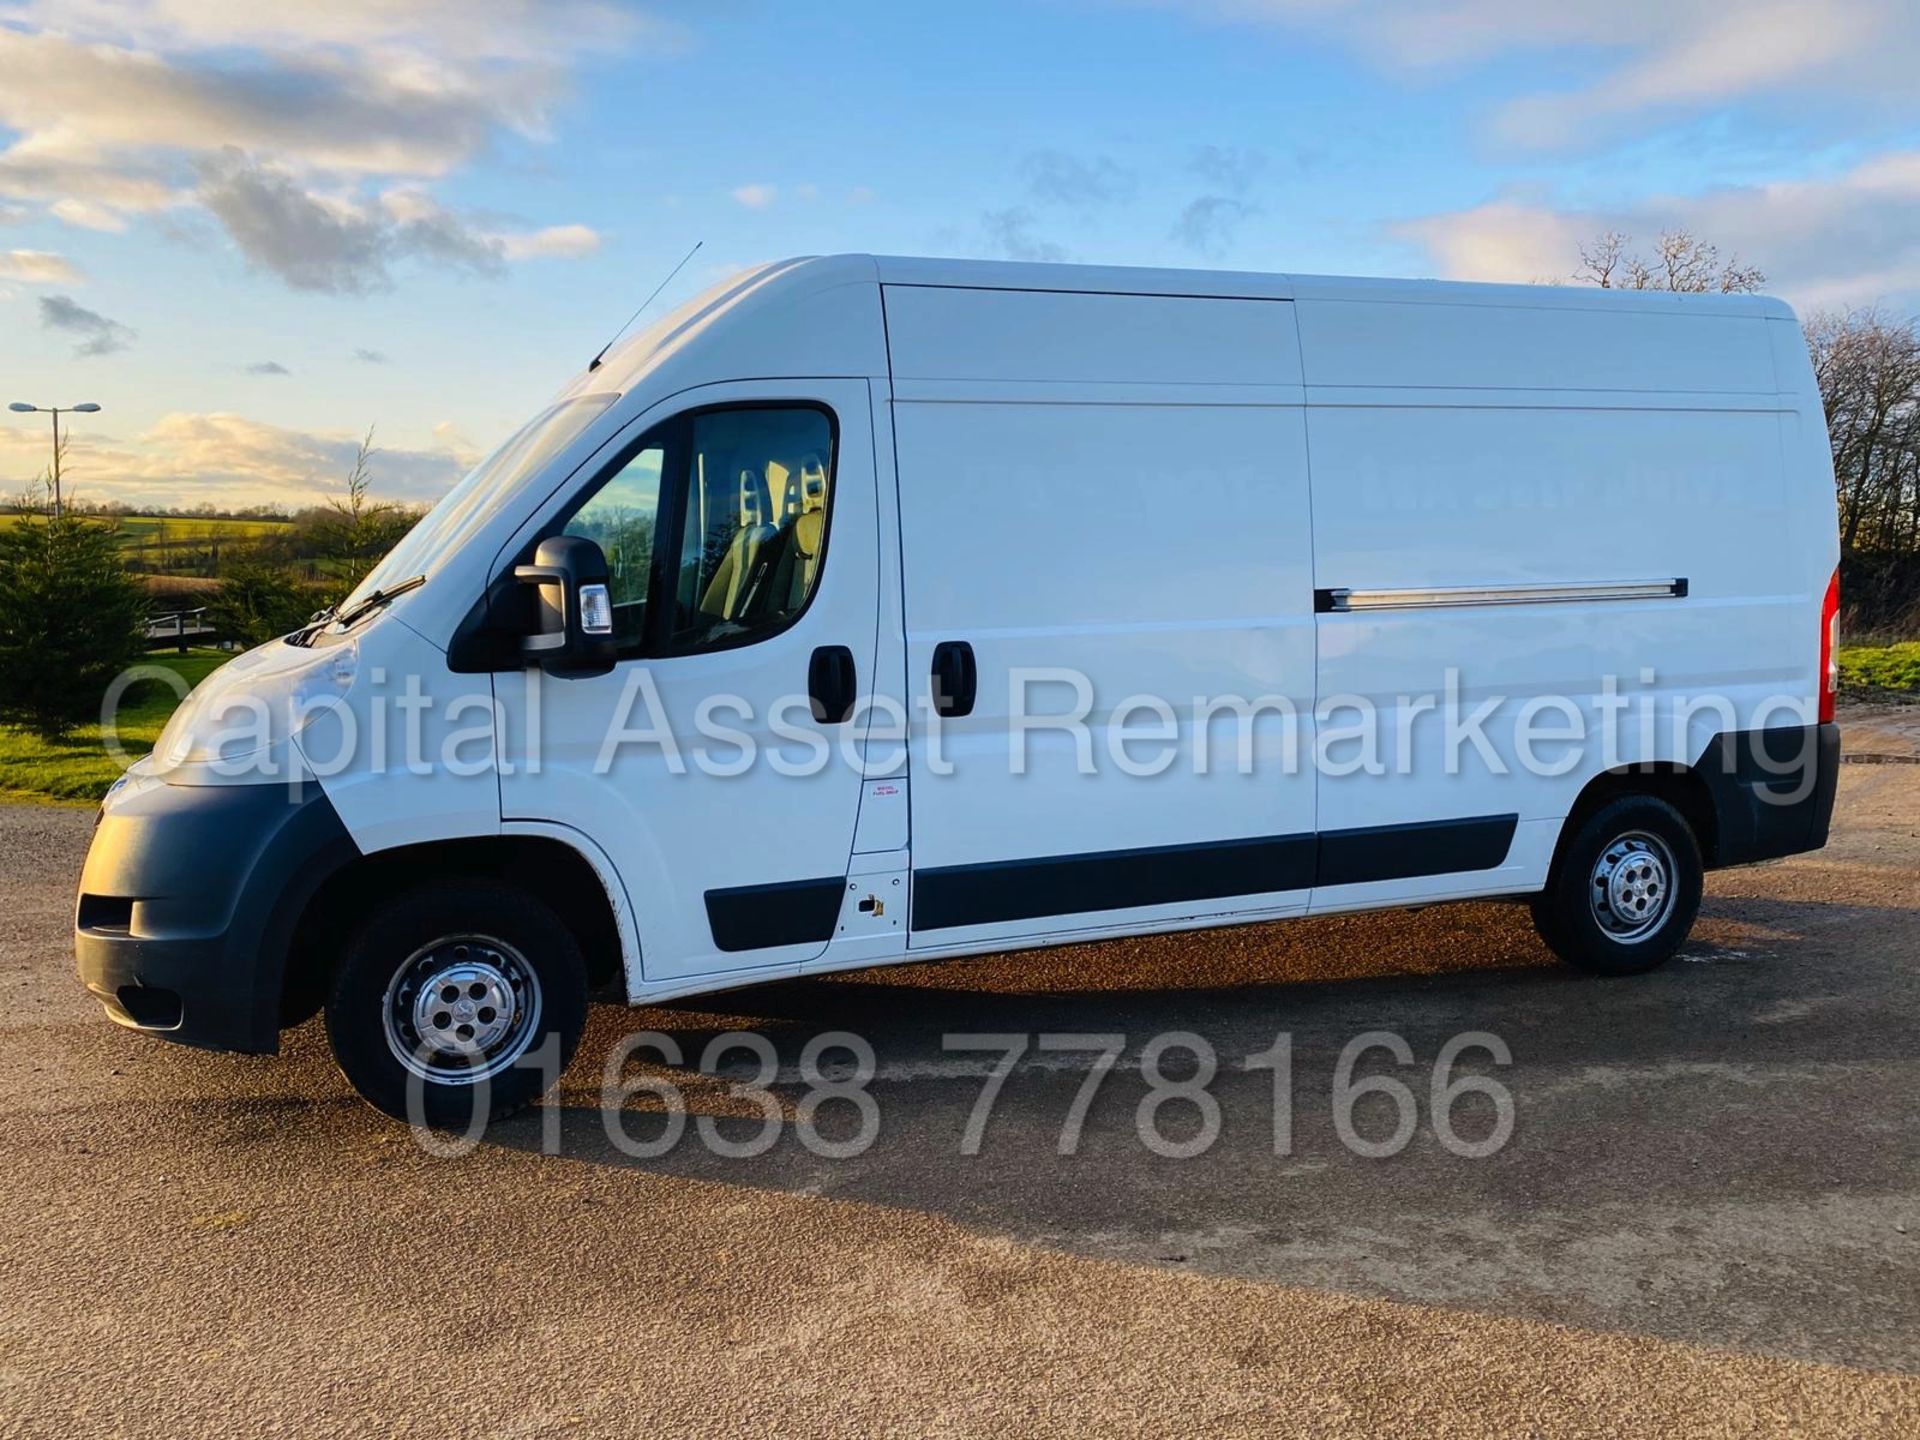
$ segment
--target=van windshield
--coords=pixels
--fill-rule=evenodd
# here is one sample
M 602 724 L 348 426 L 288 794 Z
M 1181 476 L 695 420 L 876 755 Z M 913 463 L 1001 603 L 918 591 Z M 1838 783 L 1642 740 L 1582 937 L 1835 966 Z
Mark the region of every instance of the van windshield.
M 458 547 L 491 519 L 519 485 L 580 434 L 587 425 L 618 398 L 616 391 L 579 396 L 554 404 L 516 432 L 455 485 L 371 571 L 339 607 L 342 614 L 379 587 L 433 570 L 433 559 Z

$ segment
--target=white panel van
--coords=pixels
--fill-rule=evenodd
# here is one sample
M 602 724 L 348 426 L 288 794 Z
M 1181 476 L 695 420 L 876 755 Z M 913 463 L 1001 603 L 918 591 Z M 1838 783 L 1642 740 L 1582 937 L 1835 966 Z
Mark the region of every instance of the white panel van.
M 320 1009 L 342 1069 L 374 1105 L 456 1125 L 536 1098 L 535 1051 L 570 1056 L 592 987 L 617 984 L 632 1004 L 849 967 L 1465 897 L 1527 897 L 1546 943 L 1575 966 L 1617 976 L 1669 959 L 1692 926 L 1705 870 L 1823 846 L 1835 791 L 1836 504 L 1820 399 L 1794 316 L 1764 298 L 839 256 L 775 263 L 723 283 L 596 361 L 454 489 L 339 607 L 210 676 L 105 801 L 76 906 L 80 976 L 116 1022 L 200 1046 L 259 1052 Z

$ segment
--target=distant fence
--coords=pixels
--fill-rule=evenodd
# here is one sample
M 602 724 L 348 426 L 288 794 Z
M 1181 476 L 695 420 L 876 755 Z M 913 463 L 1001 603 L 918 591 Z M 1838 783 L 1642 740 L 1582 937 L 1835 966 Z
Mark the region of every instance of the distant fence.
M 157 647 L 172 644 L 183 654 L 191 641 L 209 643 L 219 638 L 219 628 L 208 620 L 206 606 L 190 610 L 181 610 L 150 616 L 145 620 L 145 637 L 149 646 Z

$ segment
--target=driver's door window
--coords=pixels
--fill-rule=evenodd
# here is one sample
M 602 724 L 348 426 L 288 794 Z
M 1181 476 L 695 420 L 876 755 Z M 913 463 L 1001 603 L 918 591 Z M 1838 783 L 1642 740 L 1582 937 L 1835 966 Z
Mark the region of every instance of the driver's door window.
M 805 609 L 817 588 L 824 561 L 833 484 L 834 430 L 827 412 L 812 405 L 719 408 L 671 420 L 592 489 L 564 526 L 564 533 L 594 540 L 607 556 L 619 656 L 686 654 L 753 643 L 786 628 Z
M 832 430 L 825 413 L 810 407 L 716 410 L 692 417 L 688 485 L 676 580 L 676 623 L 666 645 L 678 654 L 745 643 L 783 629 L 804 609 L 815 588 L 824 554 L 831 486 Z

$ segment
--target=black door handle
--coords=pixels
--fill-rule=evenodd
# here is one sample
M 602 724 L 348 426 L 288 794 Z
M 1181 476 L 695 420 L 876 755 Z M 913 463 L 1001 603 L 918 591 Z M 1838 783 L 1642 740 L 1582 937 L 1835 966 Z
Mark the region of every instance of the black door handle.
M 977 688 L 977 671 L 974 654 L 969 643 L 962 641 L 949 641 L 936 644 L 932 661 L 932 688 L 935 711 L 941 718 L 957 718 L 969 715 L 974 707 Z
M 852 652 L 846 646 L 824 646 L 815 649 L 811 655 L 808 674 L 808 690 L 812 715 L 816 722 L 824 724 L 842 724 L 850 715 L 856 699 L 856 671 Z

